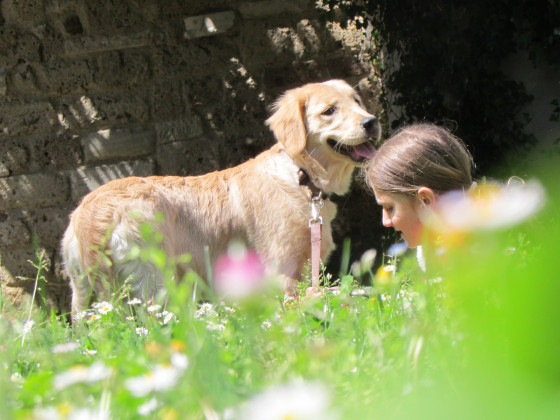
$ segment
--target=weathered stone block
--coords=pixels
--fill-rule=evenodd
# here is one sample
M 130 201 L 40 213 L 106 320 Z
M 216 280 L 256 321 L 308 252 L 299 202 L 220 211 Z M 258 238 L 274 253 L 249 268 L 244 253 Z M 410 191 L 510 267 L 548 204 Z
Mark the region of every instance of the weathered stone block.
M 165 80 L 164 82 L 156 83 L 151 86 L 150 90 L 152 106 L 151 105 L 153 121 L 162 121 L 174 119 L 185 114 L 185 107 L 183 99 L 181 83 L 172 81 Z
M 112 51 L 103 53 L 98 55 L 95 60 L 95 68 L 93 71 L 93 78 L 97 86 L 103 89 L 111 88 L 114 89 L 130 89 L 147 84 L 151 76 L 150 63 L 146 55 L 138 50 L 132 51 Z
M 38 259 L 36 254 L 32 248 L 23 248 L 21 249 L 0 249 L 1 266 L 4 270 L 0 270 L 2 277 L 2 283 L 8 286 L 15 287 L 25 286 L 28 281 L 34 282 L 37 274 L 37 270 L 32 263 L 37 263 Z M 52 250 L 45 250 L 44 260 L 50 269 L 52 261 Z
M 116 34 L 112 36 L 102 35 L 86 35 L 76 38 L 64 39 L 64 51 L 67 56 L 76 56 L 96 53 L 106 51 L 130 49 L 162 44 L 165 37 L 163 33 L 150 30 L 146 30 L 135 33 L 130 33 L 125 35 L 121 34 Z
M 156 138 L 154 130 L 150 127 L 137 127 L 128 127 L 108 129 L 89 134 L 83 137 L 82 142 L 86 162 L 96 162 L 106 160 L 147 155 L 153 153 Z
M 38 85 L 37 75 L 31 64 L 26 63 L 22 63 L 12 69 L 9 76 L 9 96 L 12 98 L 34 95 L 41 95 L 42 93 L 40 88 Z
M 182 142 L 167 143 L 158 147 L 157 156 L 158 167 L 162 174 L 183 176 L 204 174 L 210 172 L 220 169 L 219 149 L 217 143 L 205 138 L 199 138 L 201 139 Z
M 98 105 L 93 102 L 94 101 L 87 96 L 83 95 L 78 98 L 72 99 L 64 98 L 66 99 L 53 100 L 57 115 L 58 122 L 64 129 L 69 130 L 91 126 L 91 125 L 103 120 L 103 116 L 98 109 Z
M 0 141 L 0 149 L 3 151 L 0 154 L 0 177 L 5 177 L 14 174 L 24 172 L 29 162 L 29 153 L 26 146 L 26 142 L 18 139 L 4 139 Z
M 41 170 L 49 168 L 53 168 L 57 169 L 80 166 L 83 162 L 81 144 L 79 136 L 61 133 L 57 135 L 55 134 L 44 136 L 29 138 L 30 160 L 30 168 L 34 170 Z
M 56 249 L 60 246 L 63 233 L 69 222 L 69 215 L 74 206 L 70 207 L 63 207 L 44 209 L 28 209 L 21 211 L 21 217 L 32 232 L 36 237 L 40 246 Z
M 4 0 L 2 3 L 2 14 L 4 18 L 8 23 L 17 25 L 21 27 L 34 28 L 42 21 L 44 17 L 43 0 Z
M 155 126 L 157 137 L 157 144 L 163 144 L 184 141 L 196 137 L 201 136 L 203 132 L 202 122 L 197 115 L 190 115 L 180 119 L 158 123 Z
M 6 82 L 7 73 L 5 69 L 1 69 L 0 67 L 0 98 L 4 98 L 6 95 L 6 91 L 7 87 Z
M 22 30 L 16 26 L 5 26 L 0 28 L 0 67 L 10 68 L 19 62 L 34 62 L 41 60 L 41 41 L 33 34 Z
M 23 103 L 16 104 L 12 103 L 0 105 L 0 138 L 8 136 L 17 136 L 30 134 L 45 133 L 51 132 L 59 125 L 56 113 L 50 103 L 46 101 L 39 101 L 41 102 Z
M 238 9 L 243 19 L 256 19 L 289 14 L 295 14 L 302 13 L 305 9 L 305 5 L 309 9 L 313 9 L 314 2 L 307 2 L 307 5 L 300 0 L 285 0 L 281 1 L 273 0 L 264 0 L 266 1 L 246 2 L 241 4 Z
M 90 95 L 84 97 L 87 101 L 87 110 L 78 103 L 68 106 L 61 106 L 62 110 L 60 111 L 66 118 L 67 123 L 71 126 L 83 127 L 88 126 L 91 122 L 102 123 L 107 126 L 110 125 L 127 125 L 133 123 L 144 123 L 150 120 L 150 114 L 148 102 L 142 92 L 124 95 L 109 94 L 99 95 Z M 82 117 L 82 113 L 76 114 L 75 109 L 85 111 Z
M 29 229 L 21 219 L 16 219 L 13 214 L 8 214 L 0 213 L 0 248 L 20 248 L 28 246 L 30 244 L 31 236 Z
M 229 30 L 233 27 L 235 19 L 235 13 L 231 11 L 226 11 L 217 13 L 188 17 L 184 19 L 185 30 L 184 37 L 187 39 L 192 39 L 216 35 L 227 32 Z
M 150 0 L 134 0 L 132 1 L 115 0 L 111 1 L 90 1 L 84 2 L 84 10 L 92 32 L 103 34 L 114 32 L 115 33 L 121 33 L 125 31 L 134 32 L 146 27 L 149 24 L 158 19 L 160 15 L 161 3 L 167 3 Z
M 67 179 L 63 175 L 56 173 L 38 173 L 13 176 L 5 178 L 0 178 L 0 210 L 27 207 L 45 207 L 63 204 L 67 201 L 69 194 L 69 187 Z
M 150 159 L 148 160 L 140 160 L 124 162 L 120 162 L 116 164 L 103 165 L 92 167 L 82 167 L 70 172 L 70 178 L 72 194 L 72 201 L 77 202 L 84 196 L 91 191 L 111 180 L 131 176 L 149 176 L 154 174 L 154 162 Z
M 78 93 L 88 91 L 92 86 L 93 79 L 88 61 L 84 59 L 75 60 L 69 59 L 63 60 L 51 60 L 39 66 L 34 67 L 37 73 L 38 83 L 42 91 L 53 93 L 61 95 L 72 93 Z

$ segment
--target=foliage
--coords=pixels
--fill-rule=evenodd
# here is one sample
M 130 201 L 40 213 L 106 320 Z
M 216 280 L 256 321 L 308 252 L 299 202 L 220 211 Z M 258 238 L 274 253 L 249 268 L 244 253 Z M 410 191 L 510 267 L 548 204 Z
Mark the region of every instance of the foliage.
M 391 116 L 393 128 L 415 121 L 424 120 L 449 125 L 456 129 L 456 134 L 470 144 L 477 164 L 483 173 L 499 164 L 503 167 L 510 155 L 525 151 L 537 140 L 522 130 L 532 117 L 522 112 L 525 106 L 532 101 L 522 84 L 507 79 L 503 72 L 506 57 L 520 51 L 526 52 L 535 66 L 545 62 L 560 70 L 560 4 L 558 0 L 484 1 L 442 1 L 420 2 L 413 0 L 394 1 L 378 0 L 349 1 L 345 0 L 323 0 L 326 20 L 337 20 L 344 26 L 353 21 L 360 27 L 367 27 L 371 23 L 375 47 L 375 65 L 385 88 L 385 106 L 391 101 Z

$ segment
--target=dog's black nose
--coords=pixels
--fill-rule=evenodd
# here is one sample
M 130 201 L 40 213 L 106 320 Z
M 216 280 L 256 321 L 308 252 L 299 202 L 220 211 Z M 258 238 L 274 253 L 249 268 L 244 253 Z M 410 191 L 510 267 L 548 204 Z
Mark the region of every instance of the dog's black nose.
M 361 123 L 362 128 L 364 129 L 369 139 L 370 138 L 375 138 L 379 136 L 379 126 L 378 119 L 375 117 L 367 117 L 362 120 Z

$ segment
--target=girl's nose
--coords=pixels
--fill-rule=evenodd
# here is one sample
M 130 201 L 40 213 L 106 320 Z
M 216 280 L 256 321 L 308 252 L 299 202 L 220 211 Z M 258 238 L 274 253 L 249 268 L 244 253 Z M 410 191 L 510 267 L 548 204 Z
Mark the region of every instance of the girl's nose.
M 393 226 L 391 218 L 390 218 L 385 210 L 383 210 L 382 215 L 382 222 L 385 227 L 391 227 Z

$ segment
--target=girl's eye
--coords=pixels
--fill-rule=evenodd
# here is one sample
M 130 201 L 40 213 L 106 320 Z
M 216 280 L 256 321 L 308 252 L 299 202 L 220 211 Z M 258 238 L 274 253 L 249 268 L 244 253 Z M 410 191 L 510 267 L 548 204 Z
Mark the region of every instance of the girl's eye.
M 335 113 L 336 109 L 335 107 L 330 107 L 322 113 L 322 115 L 329 116 Z

